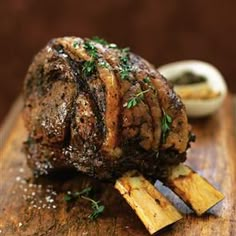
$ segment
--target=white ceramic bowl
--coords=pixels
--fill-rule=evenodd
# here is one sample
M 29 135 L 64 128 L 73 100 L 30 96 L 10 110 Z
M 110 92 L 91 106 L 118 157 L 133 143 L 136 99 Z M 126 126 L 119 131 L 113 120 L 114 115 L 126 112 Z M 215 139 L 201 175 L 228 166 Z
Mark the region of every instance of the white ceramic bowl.
M 183 103 L 185 104 L 188 116 L 193 117 L 201 117 L 209 115 L 215 112 L 221 106 L 224 99 L 227 93 L 227 87 L 224 79 L 222 75 L 217 68 L 212 65 L 208 63 L 196 60 L 188 60 L 184 61 L 181 61 L 168 64 L 162 66 L 157 69 L 166 79 L 170 80 L 175 78 L 179 76 L 185 72 L 193 72 L 194 74 L 201 75 L 205 77 L 210 88 L 215 92 L 219 92 L 221 94 L 216 97 L 208 99 L 182 99 Z

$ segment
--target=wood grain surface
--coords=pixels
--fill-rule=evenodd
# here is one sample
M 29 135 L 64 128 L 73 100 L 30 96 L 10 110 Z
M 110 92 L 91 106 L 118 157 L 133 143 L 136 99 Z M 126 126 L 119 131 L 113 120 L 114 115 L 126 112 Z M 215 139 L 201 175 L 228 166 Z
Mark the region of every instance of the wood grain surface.
M 49 236 L 72 235 L 99 235 L 103 236 L 118 235 L 124 236 L 128 235 L 139 236 L 149 234 L 132 210 L 111 184 L 98 181 L 76 173 L 67 172 L 54 174 L 50 176 L 34 179 L 26 164 L 26 158 L 21 151 L 22 143 L 26 139 L 26 134 L 20 114 L 22 103 L 18 100 L 1 129 L 0 134 L 1 147 L 0 152 L 0 235 L 45 235 Z M 189 152 L 187 164 L 204 176 L 226 196 L 224 200 L 201 217 L 197 217 L 192 211 L 187 208 L 181 200 L 159 182 L 155 183 L 157 187 L 184 215 L 182 220 L 158 233 L 158 235 L 189 235 L 217 235 L 221 236 L 236 235 L 236 157 L 235 152 L 236 141 L 235 116 L 236 110 L 235 101 L 232 96 L 228 96 L 221 110 L 211 117 L 202 119 L 190 120 L 197 137 L 197 141 Z M 87 186 L 92 186 L 94 190 L 94 198 L 101 201 L 105 206 L 104 214 L 95 221 L 89 221 L 88 216 L 91 212 L 91 207 L 89 202 L 82 199 L 69 203 L 64 200 L 65 192 L 70 191 L 78 191 Z

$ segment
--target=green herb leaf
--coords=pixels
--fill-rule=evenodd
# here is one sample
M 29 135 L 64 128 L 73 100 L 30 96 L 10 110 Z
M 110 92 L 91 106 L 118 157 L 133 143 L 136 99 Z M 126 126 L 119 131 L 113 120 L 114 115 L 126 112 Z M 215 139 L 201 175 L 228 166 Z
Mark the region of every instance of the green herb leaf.
M 100 62 L 99 60 L 99 65 L 104 68 L 110 68 L 109 62 L 108 64 L 106 61 L 102 60 Z
M 135 95 L 135 96 L 128 100 L 128 102 L 123 105 L 123 107 L 127 107 L 128 109 L 132 108 L 141 102 L 144 98 L 144 94 L 150 91 L 149 90 L 149 89 L 142 91 Z
M 90 187 L 88 187 L 79 192 L 79 195 L 88 195 L 90 192 L 91 194 L 92 188 Z
M 72 193 L 68 193 L 64 196 L 64 200 L 68 202 L 75 200 L 79 197 L 83 195 L 85 196 L 89 195 L 89 194 L 92 190 L 92 188 L 90 187 L 88 187 L 79 192 L 77 191 Z
M 123 48 L 122 51 L 121 49 L 122 53 L 126 53 L 126 54 L 130 52 L 130 48 L 129 47 L 125 47 L 127 48 Z
M 146 77 L 143 79 L 144 83 L 145 83 L 149 85 L 151 82 L 149 77 Z
M 73 43 L 73 47 L 76 48 L 80 47 L 79 46 L 79 42 L 78 41 L 74 41 Z
M 157 91 L 155 88 L 155 87 L 151 81 L 150 77 L 146 76 L 147 77 L 143 78 L 143 82 L 149 86 L 154 92 L 156 95 Z
M 100 201 L 96 201 L 88 197 L 84 196 L 82 196 L 82 198 L 91 202 L 91 206 L 93 211 L 89 216 L 89 219 L 94 220 L 103 212 L 105 208 L 103 204 L 102 206 L 100 203 Z
M 95 71 L 96 67 L 95 62 L 94 60 L 89 60 L 91 61 L 86 61 L 83 66 L 82 70 L 85 76 L 91 76 Z
M 77 191 L 73 193 L 68 193 L 64 196 L 64 200 L 67 202 L 68 202 L 76 200 L 80 197 L 86 200 L 91 202 L 92 213 L 88 216 L 90 218 L 88 219 L 94 220 L 98 217 L 99 217 L 102 212 L 103 212 L 105 208 L 106 207 L 99 202 L 101 201 L 97 201 L 89 197 L 88 195 L 91 193 L 92 189 L 91 187 L 87 187 L 81 191 Z
M 118 47 L 116 44 L 107 42 L 106 40 L 97 36 L 94 36 L 91 40 L 97 43 L 99 43 L 105 46 L 108 46 L 110 48 L 117 49 Z
M 120 66 L 119 72 L 120 70 L 120 76 L 122 80 L 124 80 L 129 79 L 129 75 L 131 71 L 131 66 L 129 62 L 129 57 L 128 52 L 129 54 L 129 48 L 125 48 L 121 50 L 122 54 L 122 56 L 120 58 L 120 63 L 119 68 Z
M 64 196 L 64 200 L 68 202 L 72 200 L 72 196 L 68 194 L 67 194 Z
M 129 74 L 131 70 L 127 67 L 122 67 L 124 68 L 121 68 L 120 72 L 120 76 L 122 80 L 125 80 L 129 78 Z
M 97 59 L 98 58 L 98 54 L 97 49 L 94 44 L 90 41 L 85 41 L 84 46 L 84 48 L 87 52 L 93 59 Z
M 162 138 L 162 143 L 164 144 L 166 143 L 166 139 L 169 133 L 171 124 L 172 124 L 172 120 L 171 116 L 169 116 L 163 109 L 163 116 L 161 122 Z
M 99 36 L 94 36 L 92 39 L 92 41 L 99 43 L 103 45 L 108 45 L 109 43 L 105 40 L 102 38 L 97 37 Z
M 93 212 L 89 215 L 89 219 L 92 220 L 96 220 L 94 219 L 98 218 L 99 215 L 103 213 L 101 212 L 103 212 L 105 208 L 104 205 L 96 205 L 92 204 Z

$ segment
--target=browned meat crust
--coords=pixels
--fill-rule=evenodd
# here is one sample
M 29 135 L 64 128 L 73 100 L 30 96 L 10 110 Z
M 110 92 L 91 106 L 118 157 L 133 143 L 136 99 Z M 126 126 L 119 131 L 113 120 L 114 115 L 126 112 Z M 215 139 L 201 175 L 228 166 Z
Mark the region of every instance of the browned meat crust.
M 178 164 L 186 159 L 186 150 L 189 145 L 189 135 L 190 131 L 184 106 L 167 82 L 155 69 L 152 65 L 140 57 L 126 50 L 117 48 L 112 45 L 74 37 L 65 37 L 51 40 L 46 47 L 37 54 L 28 70 L 25 81 L 24 90 L 25 104 L 23 113 L 26 127 L 29 132 L 29 137 L 24 145 L 24 149 L 27 154 L 29 164 L 37 173 L 45 173 L 52 169 L 67 167 L 73 167 L 92 176 L 102 179 L 108 179 L 112 180 L 130 169 L 137 169 L 149 178 L 154 179 L 165 174 L 168 165 Z M 166 115 L 169 116 L 168 131 L 163 131 L 162 122 Z M 163 139 L 164 132 L 167 138 Z

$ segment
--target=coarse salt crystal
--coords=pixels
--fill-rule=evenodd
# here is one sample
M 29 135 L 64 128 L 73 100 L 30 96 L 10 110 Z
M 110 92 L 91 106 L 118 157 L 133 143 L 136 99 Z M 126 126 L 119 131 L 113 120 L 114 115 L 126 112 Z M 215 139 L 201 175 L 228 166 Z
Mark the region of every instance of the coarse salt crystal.
M 21 179 L 20 175 L 19 177 L 18 175 L 16 178 L 16 182 L 17 180 L 19 182 Z

